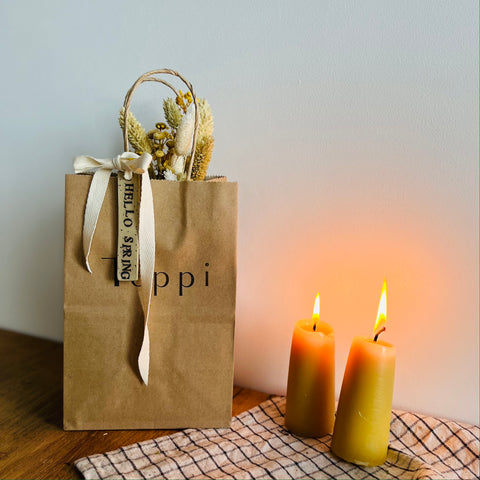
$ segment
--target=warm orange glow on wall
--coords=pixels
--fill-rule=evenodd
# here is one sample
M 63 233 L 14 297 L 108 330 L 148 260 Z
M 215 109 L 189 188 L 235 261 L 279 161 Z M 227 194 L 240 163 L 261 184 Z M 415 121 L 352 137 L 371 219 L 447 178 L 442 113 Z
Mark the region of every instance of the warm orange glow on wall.
M 394 406 L 400 409 L 438 415 L 476 423 L 479 419 L 470 412 L 478 410 L 478 235 L 461 235 L 451 230 L 444 232 L 437 224 L 443 217 L 433 217 L 428 221 L 414 208 L 395 214 L 370 215 L 371 209 L 338 215 L 325 208 L 308 209 L 308 215 L 317 215 L 318 223 L 304 222 L 292 213 L 287 229 L 284 219 L 268 215 L 269 227 L 277 232 L 278 242 L 273 242 L 267 232 L 259 236 L 254 248 L 246 241 L 238 244 L 243 257 L 250 260 L 240 266 L 242 273 L 238 278 L 239 298 L 249 298 L 239 302 L 236 327 L 236 362 L 241 366 L 235 372 L 237 384 L 251 388 L 285 394 L 291 336 L 292 319 L 321 291 L 321 319 L 335 326 L 336 348 L 336 390 L 339 395 L 352 337 L 357 334 L 372 335 L 383 279 L 388 278 L 388 329 L 378 338 L 395 344 L 398 352 L 395 383 Z M 446 383 L 454 390 L 462 392 L 461 400 L 457 395 L 445 395 L 440 399 Z M 468 334 L 451 327 L 461 317 Z M 446 363 L 443 353 L 453 346 L 455 353 Z M 262 299 L 253 304 L 256 292 L 261 292 Z M 470 360 L 466 360 L 463 350 L 468 351 Z M 284 255 L 289 251 L 295 251 L 295 255 Z M 313 315 L 307 309 L 305 317 Z M 442 371 L 434 366 L 442 364 Z

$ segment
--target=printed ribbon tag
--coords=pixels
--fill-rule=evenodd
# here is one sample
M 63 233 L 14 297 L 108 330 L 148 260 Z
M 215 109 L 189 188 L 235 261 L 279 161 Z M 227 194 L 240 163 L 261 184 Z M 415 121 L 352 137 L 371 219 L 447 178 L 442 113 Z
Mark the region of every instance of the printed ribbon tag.
M 118 174 L 118 232 L 117 255 L 117 279 L 120 281 L 134 281 L 138 280 L 138 233 L 140 202 L 140 176 L 134 174 L 130 180 L 125 179 L 124 173 L 119 171 Z

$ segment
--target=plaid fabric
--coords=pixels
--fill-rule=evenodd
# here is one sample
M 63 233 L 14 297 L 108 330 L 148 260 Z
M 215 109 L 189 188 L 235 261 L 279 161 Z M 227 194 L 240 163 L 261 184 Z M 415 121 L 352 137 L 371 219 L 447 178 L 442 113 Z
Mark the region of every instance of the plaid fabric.
M 285 397 L 275 397 L 234 418 L 230 429 L 189 429 L 167 436 L 124 447 L 112 452 L 79 459 L 74 463 L 86 479 L 181 479 L 208 478 L 217 479 L 387 479 L 468 479 L 479 478 L 479 427 L 395 410 L 392 417 L 390 443 L 387 461 L 379 467 L 361 467 L 342 461 L 330 452 L 331 435 L 316 439 L 301 438 L 290 434 L 284 427 Z

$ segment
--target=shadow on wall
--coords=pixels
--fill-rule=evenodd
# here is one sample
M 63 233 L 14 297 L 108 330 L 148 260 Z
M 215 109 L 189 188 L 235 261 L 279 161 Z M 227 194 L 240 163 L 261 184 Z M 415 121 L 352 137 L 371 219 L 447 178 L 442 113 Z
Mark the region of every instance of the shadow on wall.
M 42 210 L 41 215 L 31 216 L 28 225 L 19 225 L 19 230 L 24 231 L 23 235 L 18 235 L 19 240 L 13 248 L 12 258 L 17 258 L 19 271 L 13 281 L 18 284 L 13 287 L 18 291 L 22 291 L 23 302 L 11 310 L 17 312 L 14 330 L 22 331 L 37 336 L 62 340 L 63 336 L 63 256 L 64 214 L 63 205 L 59 202 L 51 203 L 49 211 Z

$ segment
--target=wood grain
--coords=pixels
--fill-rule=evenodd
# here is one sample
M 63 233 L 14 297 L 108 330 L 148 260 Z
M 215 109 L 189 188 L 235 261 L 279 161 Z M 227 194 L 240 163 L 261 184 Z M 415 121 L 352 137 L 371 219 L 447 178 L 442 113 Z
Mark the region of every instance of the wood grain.
M 173 430 L 99 431 L 81 431 L 65 432 L 62 428 L 62 378 L 63 344 L 0 329 L 0 478 L 17 479 L 78 479 L 82 477 L 72 463 L 83 456 L 110 451 L 129 444 L 171 434 Z M 269 398 L 268 394 L 237 387 L 233 388 L 233 415 L 237 415 Z

